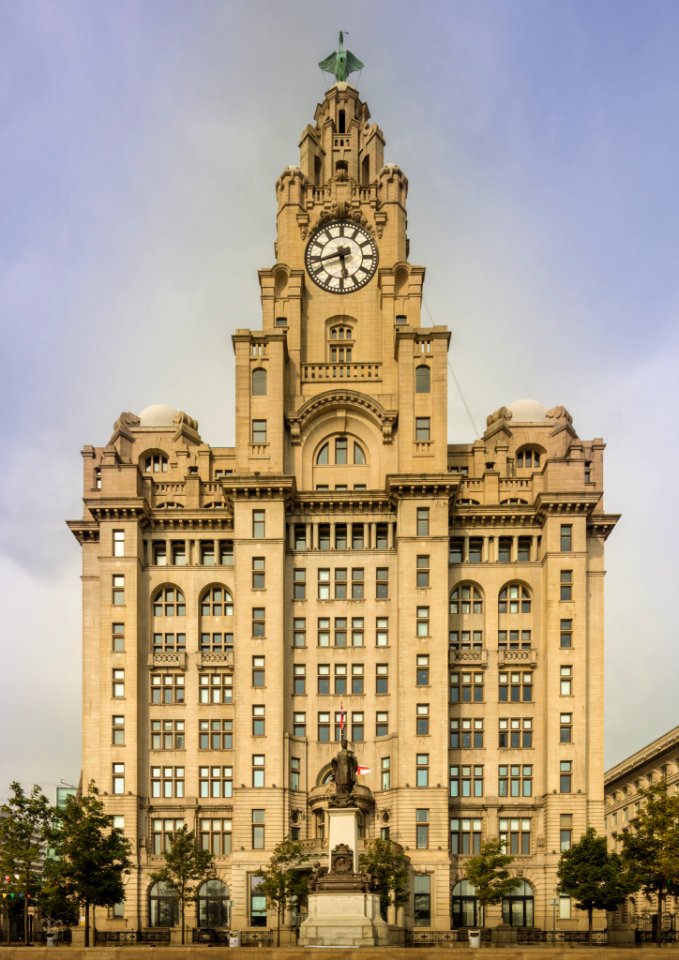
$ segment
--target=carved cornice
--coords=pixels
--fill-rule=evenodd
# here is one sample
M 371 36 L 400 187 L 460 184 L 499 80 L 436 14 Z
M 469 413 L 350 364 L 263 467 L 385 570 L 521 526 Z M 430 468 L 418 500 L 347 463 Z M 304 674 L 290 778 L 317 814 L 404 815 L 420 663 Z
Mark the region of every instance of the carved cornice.
M 458 477 L 454 477 L 446 473 L 426 475 L 412 474 L 388 475 L 386 479 L 387 492 L 392 496 L 398 498 L 447 497 L 452 498 L 457 494 L 461 482 Z
M 102 499 L 86 499 L 85 505 L 97 522 L 116 521 L 141 521 L 149 516 L 149 506 L 146 500 L 141 498 L 127 499 L 116 499 L 112 498 Z
M 543 528 L 543 519 L 536 514 L 533 508 L 529 506 L 523 508 L 512 505 L 506 507 L 498 506 L 458 506 L 454 505 L 451 514 L 454 528 L 496 527 Z
M 604 777 L 604 783 L 605 789 L 612 788 L 619 780 L 628 778 L 630 774 L 652 764 L 658 764 L 668 752 L 674 753 L 679 745 L 679 726 L 677 726 L 605 772 Z
M 362 512 L 394 515 L 394 508 L 393 501 L 386 493 L 379 491 L 315 491 L 297 494 L 290 506 L 291 511 L 295 513 L 318 513 L 324 515 L 331 515 Z
M 67 525 L 75 537 L 81 545 L 88 543 L 94 543 L 99 542 L 99 526 L 96 521 L 79 520 L 75 521 L 67 521 Z
M 588 533 L 593 536 L 601 537 L 606 540 L 616 525 L 621 515 L 603 514 L 599 515 L 590 516 L 587 523 Z
M 336 408 L 348 407 L 369 415 L 381 427 L 384 442 L 388 444 L 392 442 L 393 432 L 398 416 L 398 411 L 385 409 L 379 401 L 365 394 L 347 388 L 336 388 L 310 398 L 299 409 L 296 415 L 286 416 L 292 444 L 297 445 L 301 443 L 302 435 L 312 421 L 320 415 Z
M 590 515 L 601 499 L 601 494 L 587 492 L 577 493 L 570 492 L 566 493 L 541 493 L 536 497 L 535 508 L 539 515 L 544 519 L 548 515 L 558 514 L 581 515 Z

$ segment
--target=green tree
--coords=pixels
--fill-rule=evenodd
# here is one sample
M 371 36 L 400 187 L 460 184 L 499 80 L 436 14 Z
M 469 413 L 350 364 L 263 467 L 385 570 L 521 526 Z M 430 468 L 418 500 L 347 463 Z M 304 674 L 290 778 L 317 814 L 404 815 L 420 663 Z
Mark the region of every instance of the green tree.
M 594 910 L 612 910 L 623 901 L 633 888 L 627 872 L 623 868 L 620 857 L 616 853 L 608 851 L 606 837 L 598 836 L 594 827 L 589 827 L 578 842 L 562 853 L 558 868 L 559 892 L 569 896 L 575 900 L 577 908 L 587 911 L 589 936 L 591 941 Z
M 377 838 L 368 845 L 365 852 L 359 857 L 359 870 L 370 877 L 372 888 L 380 895 L 381 916 L 386 919 L 387 911 L 390 905 L 400 906 L 408 901 L 410 861 L 398 845 L 390 841 Z
M 507 868 L 513 862 L 513 858 L 504 852 L 504 847 L 499 839 L 493 839 L 482 844 L 479 853 L 467 861 L 467 879 L 474 886 L 481 910 L 481 925 L 485 926 L 486 905 L 498 903 L 521 883 L 520 879 L 511 876 Z
M 185 945 L 185 918 L 186 904 L 195 899 L 198 888 L 215 870 L 214 856 L 210 851 L 201 849 L 197 844 L 194 832 L 184 826 L 174 834 L 170 849 L 163 853 L 164 866 L 150 875 L 153 883 L 162 882 L 167 884 L 176 891 L 180 905 L 181 927 L 181 943 Z
M 277 944 L 280 945 L 280 932 L 286 909 L 294 902 L 301 903 L 306 900 L 309 890 L 309 878 L 307 873 L 300 871 L 304 858 L 301 844 L 286 837 L 276 846 L 266 867 L 261 873 L 262 879 L 258 890 L 275 905 L 277 914 Z
M 667 896 L 679 896 L 679 794 L 669 795 L 666 781 L 662 780 L 641 791 L 642 800 L 639 814 L 630 821 L 630 825 L 615 835 L 621 842 L 621 860 L 633 881 L 635 889 L 641 889 L 647 896 L 656 896 L 658 907 L 658 921 L 656 931 L 656 940 L 659 946 L 662 929 L 663 910 Z
M 47 833 L 54 811 L 39 787 L 35 785 L 30 794 L 26 794 L 18 781 L 10 785 L 11 795 L 0 811 L 0 869 L 4 875 L 12 877 L 14 889 L 23 899 L 23 915 L 24 941 L 28 946 L 30 934 L 28 907 L 30 899 L 35 896 L 40 884 L 40 877 Z
M 89 946 L 90 935 L 90 907 L 114 905 L 124 899 L 124 876 L 131 868 L 130 845 L 120 830 L 112 828 L 111 816 L 107 815 L 96 785 L 91 781 L 86 794 L 68 797 L 65 806 L 55 811 L 55 824 L 50 836 L 56 859 L 49 865 L 48 878 L 62 889 L 62 894 L 66 899 L 70 898 L 85 909 L 85 947 Z

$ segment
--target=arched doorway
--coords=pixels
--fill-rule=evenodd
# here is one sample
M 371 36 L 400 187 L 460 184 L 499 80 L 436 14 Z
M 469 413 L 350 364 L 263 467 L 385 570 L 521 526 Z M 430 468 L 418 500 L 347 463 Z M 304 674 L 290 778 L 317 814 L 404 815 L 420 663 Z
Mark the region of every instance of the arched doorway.
M 211 879 L 204 882 L 199 888 L 197 894 L 197 925 L 201 927 L 220 928 L 230 926 L 230 902 L 228 888 L 220 879 Z
M 534 896 L 532 887 L 527 881 L 521 880 L 519 885 L 513 889 L 512 893 L 503 899 L 502 906 L 503 923 L 518 927 L 532 927 L 534 923 Z
M 179 900 L 176 892 L 172 886 L 165 882 L 159 881 L 149 889 L 149 905 L 148 909 L 149 927 L 169 927 L 176 926 L 179 922 Z
M 474 885 L 464 878 L 456 883 L 452 890 L 452 928 L 467 927 L 477 927 L 480 919 L 479 903 Z

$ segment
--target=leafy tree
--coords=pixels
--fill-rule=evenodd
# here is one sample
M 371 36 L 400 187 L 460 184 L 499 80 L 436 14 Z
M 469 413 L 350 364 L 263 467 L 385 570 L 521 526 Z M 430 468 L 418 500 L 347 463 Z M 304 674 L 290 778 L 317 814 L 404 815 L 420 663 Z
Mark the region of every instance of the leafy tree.
M 594 827 L 589 827 L 578 842 L 562 853 L 558 868 L 559 892 L 574 898 L 578 909 L 587 910 L 589 935 L 591 941 L 594 910 L 611 910 L 624 900 L 633 887 L 618 855 L 608 851 L 606 837 L 598 836 Z
M 18 781 L 10 785 L 11 795 L 0 811 L 0 869 L 3 874 L 13 877 L 15 889 L 23 899 L 24 943 L 29 944 L 29 924 L 28 915 L 29 899 L 35 895 L 38 888 L 47 831 L 53 815 L 53 809 L 39 787 L 35 785 L 30 794 L 26 794 Z
M 107 815 L 96 785 L 91 781 L 86 794 L 68 797 L 65 806 L 55 811 L 55 824 L 50 836 L 56 859 L 49 865 L 48 876 L 62 891 L 64 898 L 70 898 L 85 909 L 85 947 L 89 946 L 90 920 L 90 907 L 114 905 L 124 899 L 124 876 L 131 869 L 130 845 L 120 830 L 112 828 L 111 817 Z
M 391 905 L 399 906 L 405 904 L 408 899 L 410 861 L 398 845 L 390 841 L 377 838 L 370 843 L 359 859 L 359 870 L 370 877 L 372 887 L 380 896 L 381 917 L 386 918 L 387 909 Z
M 467 879 L 475 888 L 481 910 L 482 926 L 485 926 L 485 909 L 488 904 L 495 904 L 499 902 L 521 883 L 521 879 L 511 876 L 507 868 L 513 862 L 513 858 L 504 852 L 504 848 L 499 838 L 482 843 L 479 854 L 469 859 L 467 863 Z
M 46 859 L 42 887 L 38 893 L 37 900 L 41 916 L 49 928 L 57 925 L 72 926 L 77 925 L 79 917 L 77 901 L 74 897 L 72 888 L 61 880 L 58 861 Z
M 621 859 L 634 883 L 634 889 L 642 889 L 645 894 L 657 897 L 658 915 L 656 938 L 659 945 L 662 928 L 663 909 L 667 896 L 679 896 L 679 794 L 669 795 L 666 781 L 662 780 L 641 791 L 642 805 L 639 814 L 616 836 L 621 842 Z
M 258 890 L 277 907 L 277 945 L 280 945 L 280 931 L 286 909 L 294 902 L 303 902 L 309 893 L 309 879 L 307 874 L 300 870 L 304 858 L 300 842 L 285 838 L 275 847 L 267 867 L 261 872 L 262 880 Z
M 186 904 L 195 899 L 198 888 L 215 870 L 214 856 L 210 851 L 201 849 L 197 844 L 194 832 L 184 826 L 175 832 L 170 849 L 163 852 L 164 866 L 150 875 L 153 883 L 162 882 L 167 884 L 176 891 L 180 905 L 181 925 L 181 943 L 185 945 L 185 916 Z

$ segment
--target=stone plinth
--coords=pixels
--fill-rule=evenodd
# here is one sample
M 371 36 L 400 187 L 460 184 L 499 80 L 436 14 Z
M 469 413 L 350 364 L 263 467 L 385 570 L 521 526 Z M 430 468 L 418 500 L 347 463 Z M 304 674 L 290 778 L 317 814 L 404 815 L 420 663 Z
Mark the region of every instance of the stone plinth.
M 299 946 L 350 947 L 387 946 L 389 942 L 389 932 L 387 923 L 380 916 L 379 895 L 371 893 L 326 891 L 309 895 L 308 915 L 300 929 Z
M 358 839 L 358 817 L 359 811 L 357 807 L 331 808 L 327 810 L 328 822 L 328 845 L 329 857 L 327 866 L 330 872 L 332 868 L 332 852 L 338 846 L 343 844 L 350 848 L 353 854 L 353 862 L 352 873 L 358 873 L 358 857 L 357 853 Z

